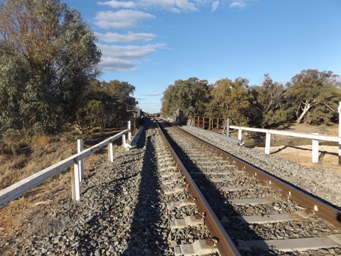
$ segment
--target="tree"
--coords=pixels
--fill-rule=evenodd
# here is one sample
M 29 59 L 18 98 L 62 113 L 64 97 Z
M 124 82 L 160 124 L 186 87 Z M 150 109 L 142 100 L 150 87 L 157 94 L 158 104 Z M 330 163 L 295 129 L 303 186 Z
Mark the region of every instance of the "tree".
M 200 80 L 197 78 L 190 78 L 186 80 L 179 80 L 175 81 L 174 85 L 170 85 L 166 90 L 163 95 L 162 102 L 162 106 L 161 113 L 165 115 L 176 115 L 176 111 L 181 111 L 186 118 L 193 115 L 200 115 L 204 114 L 206 106 L 209 100 L 208 82 L 205 80 Z
M 127 111 L 136 106 L 137 102 L 132 95 L 135 89 L 135 87 L 126 82 L 123 82 L 115 80 L 108 82 L 99 82 L 98 80 L 94 80 L 85 92 L 82 100 L 84 103 L 77 113 L 77 123 L 83 127 L 92 127 L 96 126 L 105 127 L 118 127 L 130 119 L 131 114 Z
M 279 83 L 273 81 L 268 74 L 265 74 L 262 86 L 258 87 L 255 87 L 256 93 L 257 94 L 256 99 L 260 106 L 259 110 L 262 114 L 262 118 L 261 125 L 262 127 L 266 127 L 277 126 L 284 123 L 288 121 L 288 116 L 289 116 L 284 107 L 286 100 L 285 89 L 283 85 Z
M 69 8 L 58 0 L 5 0 L 0 7 L 0 50 L 1 54 L 0 63 L 0 102 L 7 102 L 6 95 L 11 95 L 12 106 L 1 104 L 0 109 L 2 113 L 0 121 L 0 125 L 7 128 L 23 129 L 26 133 L 33 132 L 54 132 L 61 128 L 64 123 L 73 121 L 79 103 L 78 100 L 83 90 L 97 74 L 96 65 L 100 60 L 101 55 L 95 44 L 96 39 L 94 34 L 81 18 L 78 12 Z M 15 80 L 11 81 L 14 74 Z
M 306 122 L 313 123 L 318 123 L 322 121 L 328 123 L 336 113 L 337 109 L 337 105 L 341 95 L 339 90 L 337 88 L 336 78 L 337 76 L 330 71 L 321 72 L 313 69 L 303 70 L 292 78 L 287 90 L 289 99 L 296 116 L 296 123 L 300 123 L 304 118 Z
M 248 125 L 247 110 L 250 104 L 248 94 L 247 92 L 248 82 L 247 80 L 242 78 L 238 78 L 233 81 L 226 78 L 221 80 L 217 81 L 211 90 L 211 95 L 212 99 L 208 106 L 207 113 L 208 115 L 219 116 L 227 116 L 231 119 L 233 124 L 240 125 Z

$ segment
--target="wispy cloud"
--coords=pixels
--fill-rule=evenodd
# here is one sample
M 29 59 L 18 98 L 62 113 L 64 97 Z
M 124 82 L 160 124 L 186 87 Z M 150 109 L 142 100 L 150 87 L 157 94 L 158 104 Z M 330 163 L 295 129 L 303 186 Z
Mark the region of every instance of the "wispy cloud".
M 212 0 L 211 8 L 212 12 L 217 11 L 215 10 L 219 7 L 220 1 L 218 0 L 214 0 L 213 2 Z
M 117 11 L 100 11 L 96 13 L 95 22 L 96 25 L 101 28 L 107 29 L 114 28 L 118 29 L 119 28 L 128 28 L 136 26 L 139 23 L 145 20 L 152 19 L 154 18 L 154 16 L 148 13 L 142 11 L 132 10 L 121 10 Z
M 135 63 L 131 60 L 126 60 L 115 58 L 113 58 L 103 53 L 103 55 L 100 65 L 99 63 L 99 67 L 102 71 L 109 72 L 123 72 L 132 71 L 136 70 L 136 63 Z
M 229 5 L 230 8 L 241 8 L 239 9 L 246 7 L 247 5 L 247 4 L 246 0 L 231 0 L 230 4 Z
M 99 66 L 103 71 L 130 71 L 135 70 L 139 59 L 146 57 L 158 49 L 164 47 L 164 44 L 149 44 L 140 46 L 136 45 L 130 45 L 122 46 L 114 45 L 98 44 L 98 46 L 101 50 L 103 55 L 101 62 Z
M 124 34 L 116 33 L 109 32 L 104 34 L 100 33 L 96 33 L 96 34 L 100 41 L 102 41 L 112 43 L 117 43 L 117 42 L 121 43 L 125 43 L 141 41 L 145 42 L 153 40 L 156 36 L 155 34 L 149 33 L 137 33 L 129 32 L 126 34 Z
M 188 0 L 144 0 L 140 2 L 142 3 L 142 5 L 150 7 L 160 7 L 164 9 L 169 10 L 173 12 L 190 11 L 196 11 L 198 10 L 195 4 L 195 3 L 192 2 Z
M 101 2 L 101 1 L 96 4 L 104 6 L 109 6 L 113 8 L 133 8 L 137 6 L 136 2 L 132 1 L 120 1 L 113 0 L 109 1 Z
M 110 1 L 98 2 L 98 5 L 104 5 L 109 6 L 113 8 L 152 8 L 150 7 L 157 8 L 161 8 L 170 11 L 175 12 L 192 11 L 196 11 L 198 10 L 195 3 L 189 0 L 145 0 L 125 1 L 121 1 L 114 0 Z

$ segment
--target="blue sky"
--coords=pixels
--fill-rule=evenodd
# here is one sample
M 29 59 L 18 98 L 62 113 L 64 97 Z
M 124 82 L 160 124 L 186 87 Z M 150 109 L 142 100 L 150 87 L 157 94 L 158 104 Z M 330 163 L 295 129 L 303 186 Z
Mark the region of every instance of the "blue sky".
M 302 70 L 311 68 L 332 71 L 337 74 L 341 75 L 341 0 L 127 0 L 101 1 L 91 0 L 63 0 L 70 6 L 80 11 L 83 17 L 96 33 L 99 39 L 98 44 L 103 54 L 99 67 L 101 71 L 100 80 L 119 80 L 128 82 L 136 87 L 135 96 L 143 110 L 149 112 L 159 112 L 163 91 L 176 80 L 194 77 L 207 80 L 211 83 L 226 77 L 232 79 L 239 77 L 248 78 L 250 85 L 261 84 L 265 73 L 269 73 L 273 80 L 285 83 Z

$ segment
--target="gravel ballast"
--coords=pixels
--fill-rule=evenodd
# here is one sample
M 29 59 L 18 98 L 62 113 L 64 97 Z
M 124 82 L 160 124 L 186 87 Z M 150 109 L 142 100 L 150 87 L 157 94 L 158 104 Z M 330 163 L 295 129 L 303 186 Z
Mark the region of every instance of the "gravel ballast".
M 291 183 L 339 207 L 341 206 L 341 174 L 331 171 L 323 170 L 316 168 L 308 167 L 289 161 L 277 158 L 277 157 L 256 151 L 256 150 L 232 144 L 227 141 L 220 138 L 221 135 L 213 132 L 190 126 L 182 126 L 183 129 L 205 140 L 250 163 L 257 166 L 266 171 Z
M 168 236 L 168 225 L 169 217 L 164 209 L 166 202 L 161 202 L 160 193 L 160 187 L 157 175 L 157 170 L 153 140 L 156 130 L 151 127 L 141 134 L 137 147 L 127 151 L 120 149 L 114 153 L 114 163 L 109 162 L 104 154 L 101 162 L 97 163 L 81 184 L 81 200 L 77 203 L 72 201 L 69 197 L 64 198 L 62 202 L 51 202 L 51 207 L 43 205 L 30 209 L 22 221 L 22 227 L 15 231 L 15 237 L 0 245 L 0 255 L 124 255 L 170 255 L 167 242 Z

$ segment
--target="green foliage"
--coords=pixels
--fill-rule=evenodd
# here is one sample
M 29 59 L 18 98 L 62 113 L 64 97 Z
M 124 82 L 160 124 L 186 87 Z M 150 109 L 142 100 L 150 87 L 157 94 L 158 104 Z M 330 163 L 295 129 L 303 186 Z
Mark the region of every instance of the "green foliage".
M 135 87 L 126 82 L 121 82 L 116 80 L 108 82 L 100 82 L 95 79 L 87 89 L 83 97 L 84 104 L 78 109 L 77 116 L 77 122 L 84 127 L 92 127 L 96 126 L 107 127 L 119 127 L 126 124 L 125 122 L 130 119 L 131 114 L 127 110 L 134 108 L 137 103 L 134 97 L 131 96 L 135 89 Z
M 229 117 L 233 125 L 249 125 L 259 127 L 259 126 L 268 128 L 288 125 L 295 121 L 300 123 L 303 119 L 306 123 L 315 124 L 319 124 L 323 123 L 328 124 L 338 122 L 338 115 L 337 111 L 338 103 L 341 99 L 341 83 L 340 77 L 329 71 L 308 70 L 304 70 L 292 78 L 290 83 L 285 86 L 272 80 L 268 74 L 265 75 L 262 85 L 249 87 L 247 79 L 239 78 L 234 81 L 226 78 L 218 81 L 213 85 L 208 85 L 206 81 L 200 81 L 196 78 L 191 78 L 185 81 L 177 80 L 174 85 L 170 85 L 164 93 L 162 101 L 162 114 L 167 115 L 175 115 L 176 111 L 181 110 L 187 118 L 192 115 L 202 115 L 220 117 Z
M 205 80 L 200 80 L 196 78 L 190 78 L 187 80 L 179 80 L 175 81 L 174 85 L 170 85 L 166 90 L 163 95 L 162 102 L 162 106 L 161 113 L 165 115 L 176 115 L 176 112 L 181 111 L 186 118 L 193 115 L 202 115 L 205 111 L 206 104 L 209 100 L 208 82 Z
M 329 123 L 336 119 L 338 101 L 340 101 L 341 95 L 340 89 L 337 89 L 336 75 L 331 72 L 321 71 L 309 69 L 311 70 L 304 70 L 293 77 L 288 85 L 287 93 L 288 101 L 294 111 L 296 118 L 296 122 L 299 123 L 303 120 L 307 123 L 315 124 L 323 122 L 324 123 Z
M 250 91 L 254 98 L 255 103 L 252 108 L 256 107 L 257 111 L 256 115 L 258 119 L 252 123 L 257 125 L 255 126 L 268 127 L 275 127 L 283 124 L 287 122 L 290 115 L 288 111 L 285 106 L 286 104 L 285 89 L 283 85 L 273 81 L 268 74 L 265 74 L 262 86 L 257 86 L 253 87 Z M 255 112 L 255 110 L 251 110 L 251 112 Z
M 100 60 L 100 53 L 95 44 L 96 39 L 94 34 L 81 18 L 78 12 L 69 8 L 58 0 L 34 0 L 30 1 L 22 0 L 6 0 L 0 7 L 0 71 L 0 113 L 0 124 L 2 131 L 10 128 L 23 130 L 25 134 L 36 133 L 51 133 L 60 130 L 65 123 L 74 121 L 79 102 L 79 98 L 83 90 L 96 75 L 96 65 Z
M 245 79 L 239 78 L 234 81 L 227 79 L 223 79 L 216 82 L 211 91 L 212 99 L 208 105 L 206 114 L 213 116 L 218 116 L 229 117 L 233 124 L 238 125 L 247 125 L 249 120 L 248 121 L 247 111 L 249 107 L 250 103 L 249 98 L 247 91 L 248 81 Z

